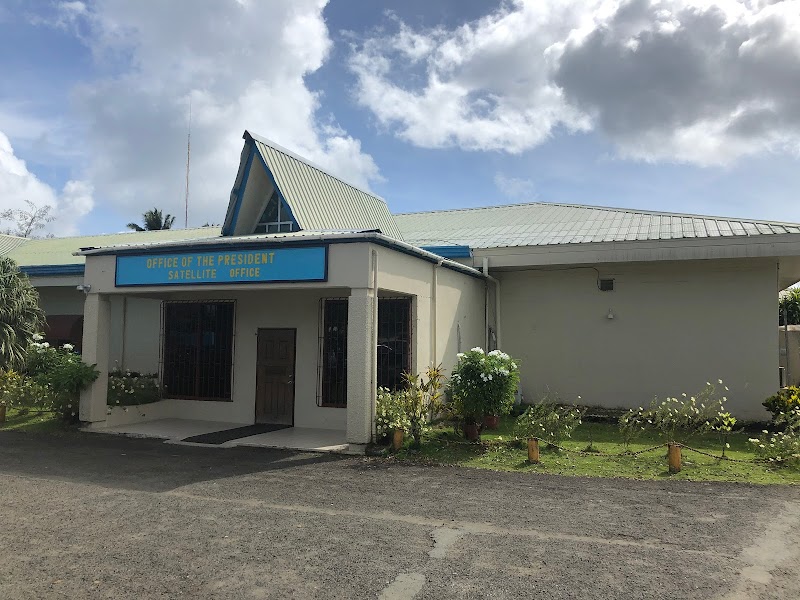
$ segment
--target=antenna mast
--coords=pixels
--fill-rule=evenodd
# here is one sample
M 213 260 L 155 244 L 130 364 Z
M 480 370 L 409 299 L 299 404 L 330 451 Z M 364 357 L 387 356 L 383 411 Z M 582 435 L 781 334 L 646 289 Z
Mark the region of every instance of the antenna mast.
M 189 116 L 187 138 L 187 153 L 186 172 L 185 195 L 185 228 L 188 228 L 189 193 L 190 163 L 191 135 L 192 110 L 191 97 L 190 95 L 189 110 Z

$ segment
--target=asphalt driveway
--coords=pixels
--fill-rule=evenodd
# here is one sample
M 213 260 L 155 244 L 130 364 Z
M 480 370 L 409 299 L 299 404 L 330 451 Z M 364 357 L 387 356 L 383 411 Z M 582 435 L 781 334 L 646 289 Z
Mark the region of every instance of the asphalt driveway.
M 647 482 L 578 478 L 413 466 L 357 457 L 326 456 L 248 448 L 212 449 L 171 445 L 156 441 L 87 434 L 51 436 L 0 431 L 0 599 L 73 598 L 545 598 L 800 598 L 800 489 L 686 482 Z

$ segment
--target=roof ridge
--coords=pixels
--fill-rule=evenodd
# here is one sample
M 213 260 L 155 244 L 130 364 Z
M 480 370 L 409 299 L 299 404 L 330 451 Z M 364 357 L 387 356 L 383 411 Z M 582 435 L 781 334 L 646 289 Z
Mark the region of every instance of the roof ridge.
M 614 207 L 557 202 L 529 202 L 527 203 L 514 203 L 486 206 L 411 212 L 394 214 L 395 217 L 402 216 L 419 215 L 439 213 L 462 212 L 484 210 L 489 210 L 497 208 L 521 208 L 535 206 L 555 206 L 624 213 L 694 218 L 728 221 L 750 222 L 754 223 L 787 226 L 800 226 L 800 223 L 788 221 L 777 221 L 729 216 L 709 215 L 690 213 L 682 213 L 641 209 Z
M 249 136 L 254 140 L 266 145 L 273 149 L 298 161 L 313 169 L 314 169 L 336 180 L 345 185 L 383 202 L 388 208 L 388 202 L 382 197 L 350 182 L 309 160 L 267 138 L 253 133 L 246 129 L 243 137 Z
M 219 229 L 221 227 L 215 226 L 203 226 L 199 227 L 171 229 L 136 231 L 124 231 L 108 233 L 62 236 L 57 236 L 42 238 L 23 238 L 31 241 L 38 242 L 53 240 L 63 240 L 83 238 L 90 238 L 121 235 L 133 235 L 143 233 L 174 232 L 182 232 Z

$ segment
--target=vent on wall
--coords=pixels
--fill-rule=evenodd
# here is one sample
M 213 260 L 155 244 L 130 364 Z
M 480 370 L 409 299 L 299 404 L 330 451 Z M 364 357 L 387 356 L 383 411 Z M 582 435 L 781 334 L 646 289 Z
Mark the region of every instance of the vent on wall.
M 604 279 L 600 278 L 598 284 L 598 288 L 599 286 L 600 291 L 614 291 L 614 279 Z

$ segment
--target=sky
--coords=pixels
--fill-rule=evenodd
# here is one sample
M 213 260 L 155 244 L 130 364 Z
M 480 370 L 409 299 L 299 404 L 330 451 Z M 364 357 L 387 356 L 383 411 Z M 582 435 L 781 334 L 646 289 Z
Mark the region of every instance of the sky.
M 158 0 L 0 0 L 0 209 L 25 207 L 25 201 L 50 206 L 54 219 L 42 233 L 56 236 L 118 232 L 152 206 L 178 216 L 175 225 L 183 227 L 187 138 L 191 105 L 190 227 L 222 222 L 236 173 L 246 129 L 277 142 L 342 177 L 385 198 L 394 213 L 527 202 L 557 202 L 800 222 L 800 0 L 771 1 L 635 0 L 622 1 L 562 0 Z

